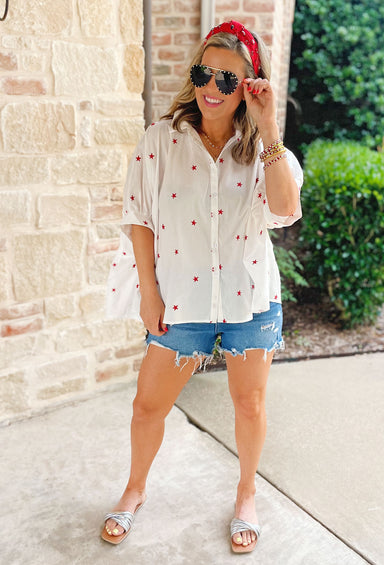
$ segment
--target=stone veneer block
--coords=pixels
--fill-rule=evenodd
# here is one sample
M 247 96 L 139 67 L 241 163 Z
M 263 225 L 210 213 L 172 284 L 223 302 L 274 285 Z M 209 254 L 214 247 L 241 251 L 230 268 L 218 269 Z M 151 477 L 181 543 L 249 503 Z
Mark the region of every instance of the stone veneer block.
M 142 93 L 144 86 L 144 51 L 142 47 L 137 45 L 131 45 L 125 48 L 123 73 L 126 85 L 128 91 L 134 93 Z
M 124 42 L 127 43 L 135 42 L 140 44 L 143 40 L 143 5 L 142 1 L 120 0 L 120 30 Z
M 38 209 L 39 209 L 38 227 L 56 226 L 64 224 L 83 225 L 88 225 L 90 214 L 90 202 L 88 196 L 67 195 L 63 196 L 51 195 L 42 195 L 39 199 Z
M 77 230 L 73 231 L 17 235 L 14 239 L 14 266 L 13 278 L 15 295 L 18 301 L 25 301 L 32 299 L 81 290 L 84 280 L 84 253 L 86 241 L 86 236 L 84 232 Z
M 119 95 L 100 95 L 97 100 L 96 105 L 96 111 L 101 114 L 108 116 L 117 116 L 121 117 L 132 116 L 142 116 L 144 111 L 144 102 L 141 95 L 139 99 L 133 98 L 122 97 Z
M 89 283 L 93 285 L 106 285 L 112 261 L 117 253 L 115 252 L 109 252 L 105 253 L 102 253 L 89 256 L 89 262 L 88 260 L 89 268 Z
M 31 220 L 31 195 L 29 191 L 25 190 L 16 190 L 14 191 L 0 191 L 0 225 L 4 226 L 8 226 L 12 224 L 27 223 Z
M 52 160 L 52 176 L 54 181 L 58 184 L 74 184 L 78 183 L 85 184 L 91 184 L 110 183 L 117 182 L 122 180 L 123 171 L 122 162 L 123 156 L 121 152 L 114 150 L 109 151 L 105 150 L 91 151 L 92 150 L 74 155 L 62 155 Z
M 52 362 L 45 363 L 37 367 L 35 371 L 37 384 L 41 386 L 51 384 L 56 382 L 69 380 L 75 376 L 83 376 L 87 371 L 88 366 L 87 357 L 84 355 L 78 356 L 77 356 Z
M 9 15 L 5 22 L 2 22 L 2 28 L 8 32 L 17 32 L 26 35 L 30 34 L 39 35 L 56 35 L 60 34 L 65 35 L 69 32 L 70 27 L 72 23 L 72 0 L 60 0 L 60 2 L 53 0 L 24 0 L 22 1 L 10 2 Z
M 5 254 L 0 254 L 0 303 L 9 300 L 9 292 L 10 288 L 7 271 L 8 271 L 7 266 L 7 262 Z
M 136 144 L 138 139 L 144 134 L 144 119 L 131 119 L 117 118 L 115 119 L 106 119 L 96 120 L 95 127 L 95 142 L 102 145 L 109 144 Z
M 115 7 L 116 3 L 112 0 L 78 0 L 78 7 L 79 11 L 81 28 L 85 37 L 105 37 L 116 36 L 116 30 L 115 23 L 116 19 L 115 14 Z
M 0 186 L 8 185 L 12 186 L 40 184 L 47 182 L 49 178 L 49 174 L 48 157 L 23 157 L 15 156 L 2 159 L 0 159 Z
M 102 48 L 94 46 L 87 46 L 59 41 L 55 41 L 53 45 L 52 68 L 55 79 L 55 94 L 58 96 L 85 97 L 94 98 L 96 94 L 112 92 L 116 90 L 118 84 L 120 72 L 118 54 L 116 49 L 112 48 Z
M 111 320 L 113 321 L 93 322 L 70 328 L 60 331 L 57 337 L 56 348 L 58 353 L 65 353 L 82 350 L 84 348 L 95 347 L 99 347 L 104 344 L 109 343 L 119 344 L 120 343 L 125 343 L 126 339 L 126 329 L 123 321 L 117 320 Z
M 26 411 L 29 407 L 26 393 L 27 387 L 23 372 L 19 371 L 19 372 L 10 373 L 4 376 L 0 377 L 0 421 L 1 421 L 8 417 L 14 416 Z
M 46 318 L 50 324 L 54 324 L 65 319 L 72 318 L 77 315 L 77 308 L 75 296 L 66 294 L 61 296 L 56 296 L 52 298 L 46 298 L 44 302 L 44 306 L 45 314 Z
M 102 319 L 106 317 L 105 308 L 105 290 L 96 290 L 87 293 L 80 297 L 79 302 L 79 306 L 83 316 L 87 319 L 93 319 L 97 318 Z
M 19 153 L 30 154 L 49 153 L 74 149 L 75 145 L 75 110 L 72 105 L 63 103 L 31 102 L 10 103 L 6 105 L 1 113 L 1 124 L 3 135 L 5 151 Z

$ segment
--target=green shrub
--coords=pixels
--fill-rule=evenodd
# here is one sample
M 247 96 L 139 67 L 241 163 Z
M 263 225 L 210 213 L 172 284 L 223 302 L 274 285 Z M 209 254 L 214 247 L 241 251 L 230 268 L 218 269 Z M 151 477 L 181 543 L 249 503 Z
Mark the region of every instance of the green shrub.
M 281 297 L 283 302 L 288 301 L 297 302 L 294 292 L 295 287 L 301 286 L 302 287 L 309 287 L 308 283 L 302 274 L 301 274 L 304 268 L 293 249 L 286 249 L 279 245 L 274 245 L 274 252 L 279 269 L 281 280 Z M 278 235 L 271 229 L 270 234 L 273 239 Z
M 303 215 L 300 241 L 307 251 L 305 265 L 310 284 L 328 294 L 340 314 L 340 318 L 346 328 L 374 321 L 384 302 L 384 155 L 354 143 L 318 141 L 309 146 L 306 154 L 304 172 L 305 182 L 302 195 Z
M 355 140 L 373 148 L 382 143 L 384 132 L 384 78 L 383 74 L 384 62 L 384 0 L 296 0 L 296 5 L 293 32 L 290 91 L 292 95 L 301 105 L 303 114 L 300 142 L 309 142 L 319 137 L 325 137 L 331 139 Z

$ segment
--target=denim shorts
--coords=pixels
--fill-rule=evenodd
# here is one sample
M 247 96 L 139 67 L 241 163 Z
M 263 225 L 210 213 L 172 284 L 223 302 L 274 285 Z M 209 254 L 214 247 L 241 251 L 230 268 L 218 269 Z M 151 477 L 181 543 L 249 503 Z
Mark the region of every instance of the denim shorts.
M 230 352 L 233 356 L 242 355 L 246 358 L 246 350 L 261 349 L 267 352 L 284 348 L 284 342 L 282 336 L 282 326 L 283 320 L 282 307 L 280 303 L 271 302 L 269 310 L 253 315 L 253 319 L 249 321 L 240 323 L 185 323 L 169 325 L 168 330 L 165 334 L 158 336 L 148 333 L 146 340 L 148 346 L 152 344 L 172 350 L 176 352 L 176 363 L 179 367 L 180 357 L 200 359 L 205 356 L 209 361 L 212 357 L 215 346 L 219 352 Z

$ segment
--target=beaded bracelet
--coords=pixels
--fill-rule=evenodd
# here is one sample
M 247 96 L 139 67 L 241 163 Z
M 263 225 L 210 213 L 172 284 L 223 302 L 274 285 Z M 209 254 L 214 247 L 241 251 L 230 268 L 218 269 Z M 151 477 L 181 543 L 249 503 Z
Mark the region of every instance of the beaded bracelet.
M 264 168 L 263 166 L 264 171 L 271 165 L 276 162 L 282 159 L 287 158 L 287 156 L 285 152 L 284 153 L 275 158 L 268 162 L 264 164 Z
M 281 139 L 277 139 L 277 140 L 271 143 L 265 150 L 261 152 L 259 156 L 261 161 L 264 161 L 265 159 L 274 155 L 281 152 L 284 148 L 283 142 Z

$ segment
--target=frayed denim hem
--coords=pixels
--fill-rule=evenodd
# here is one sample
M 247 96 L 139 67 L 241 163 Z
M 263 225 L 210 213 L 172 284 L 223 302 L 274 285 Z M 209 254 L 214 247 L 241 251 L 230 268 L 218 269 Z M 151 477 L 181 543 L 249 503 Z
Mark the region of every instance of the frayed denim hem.
M 285 350 L 285 344 L 283 338 L 277 342 L 270 348 L 256 347 L 252 347 L 246 348 L 242 351 L 238 351 L 236 348 L 228 349 L 223 348 L 219 347 L 218 348 L 219 353 L 225 353 L 225 352 L 229 353 L 234 357 L 241 355 L 243 356 L 243 360 L 245 361 L 247 357 L 246 354 L 247 351 L 262 350 L 264 351 L 264 356 L 263 358 L 265 362 L 267 359 L 267 354 L 273 351 L 281 350 L 279 351 Z
M 206 353 L 202 352 L 194 351 L 192 355 L 180 354 L 180 352 L 176 351 L 171 348 L 167 347 L 160 343 L 155 340 L 151 340 L 147 342 L 146 354 L 150 344 L 152 344 L 167 350 L 172 351 L 176 354 L 175 363 L 175 367 L 179 367 L 180 371 L 187 365 L 188 361 L 192 359 L 195 360 L 195 366 L 193 370 L 193 374 L 198 370 L 206 371 L 207 365 L 212 361 L 214 356 L 213 353 Z M 181 359 L 185 359 L 185 361 L 181 366 Z

